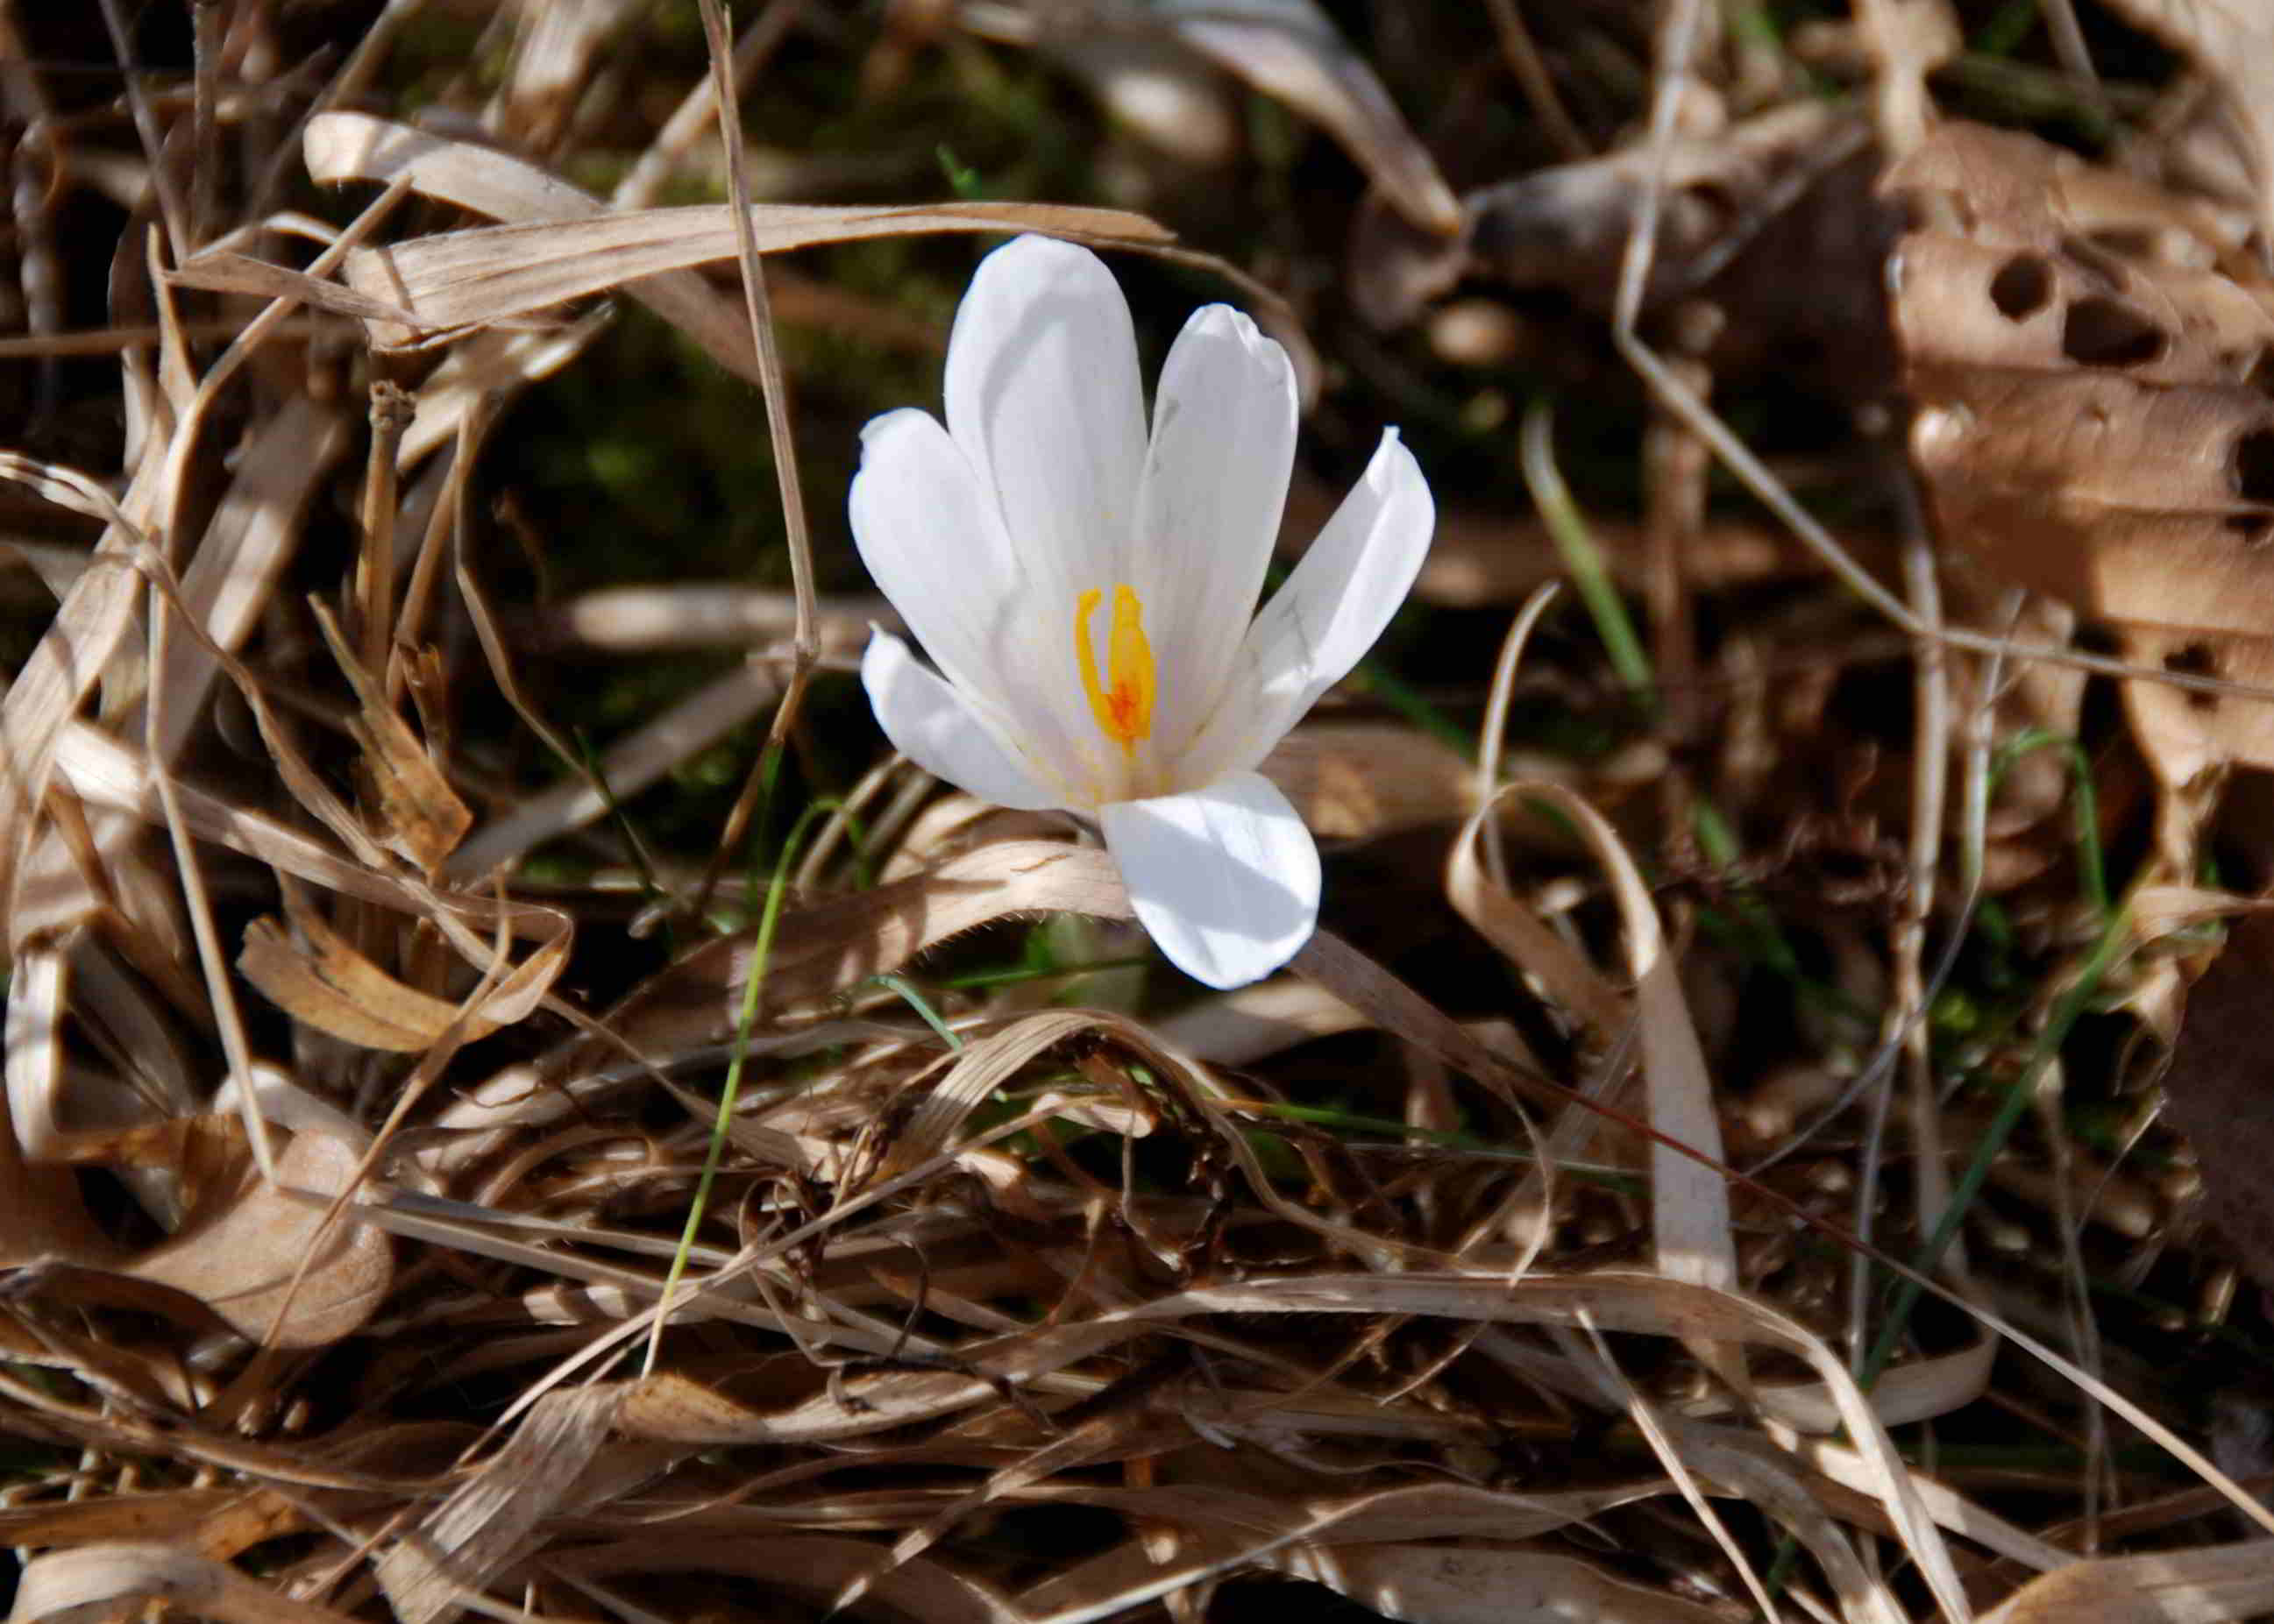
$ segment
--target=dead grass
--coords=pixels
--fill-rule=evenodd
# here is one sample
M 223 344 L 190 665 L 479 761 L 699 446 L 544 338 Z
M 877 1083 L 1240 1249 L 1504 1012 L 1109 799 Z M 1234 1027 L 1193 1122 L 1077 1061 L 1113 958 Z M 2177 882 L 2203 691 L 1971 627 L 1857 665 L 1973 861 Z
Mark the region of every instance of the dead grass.
M 1709 4 L 1332 8 L 1011 4 L 757 5 L 708 43 L 689 7 L 210 4 L 135 14 L 0 7 L 13 207 L 0 504 L 8 561 L 6 1126 L 0 1133 L 0 1529 L 23 1558 L 14 1615 L 245 1620 L 877 1617 L 1013 1624 L 1328 1605 L 1404 1620 L 2226 1620 L 2274 1612 L 2265 1263 L 2224 1237 L 2260 1233 L 2254 960 L 2225 960 L 2192 1028 L 2182 995 L 2270 875 L 2248 771 L 2262 767 L 2266 312 L 2263 115 L 2225 122 L 2245 11 L 2123 0 L 2119 17 L 1875 0 L 1732 29 Z M 1066 820 L 982 808 L 885 756 L 847 673 L 881 605 L 838 517 L 860 421 L 924 398 L 975 234 L 1032 229 L 1107 248 L 1152 342 L 1202 298 L 1244 304 L 1297 356 L 1310 414 L 1288 535 L 1299 546 L 1382 422 L 1402 421 L 1443 515 L 1416 606 L 1269 770 L 1329 845 L 1326 927 L 1280 979 L 1202 998 L 1148 952 L 1111 861 Z M 1958 104 L 2121 160 L 2121 177 L 1939 123 Z M 2089 300 L 2105 335 L 2173 341 L 2127 359 L 2068 343 Z M 2165 1055 L 2190 1062 L 2173 1094 L 2204 1158 L 2157 1120 Z M 2115 415 L 2122 465 L 2074 438 L 2092 401 Z

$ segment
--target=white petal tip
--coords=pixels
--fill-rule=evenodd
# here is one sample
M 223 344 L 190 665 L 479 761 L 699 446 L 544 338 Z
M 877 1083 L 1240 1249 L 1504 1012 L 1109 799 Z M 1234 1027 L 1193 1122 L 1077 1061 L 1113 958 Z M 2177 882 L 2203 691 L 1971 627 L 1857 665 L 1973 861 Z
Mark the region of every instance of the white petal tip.
M 1121 868 L 1136 915 L 1170 962 L 1197 981 L 1224 991 L 1249 984 L 1281 968 L 1307 943 L 1315 928 L 1321 876 L 1316 846 L 1281 792 L 1257 773 L 1238 773 L 1195 792 L 1145 801 L 1108 804 L 1100 814 L 1107 841 Z

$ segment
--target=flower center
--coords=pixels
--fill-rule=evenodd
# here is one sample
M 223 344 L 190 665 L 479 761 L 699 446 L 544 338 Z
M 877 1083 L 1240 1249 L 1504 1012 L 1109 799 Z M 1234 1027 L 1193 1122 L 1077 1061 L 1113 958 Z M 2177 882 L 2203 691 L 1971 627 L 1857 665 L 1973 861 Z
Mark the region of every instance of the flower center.
M 1077 599 L 1074 634 L 1079 671 L 1094 717 L 1102 733 L 1120 746 L 1126 757 L 1133 757 L 1136 743 L 1149 737 L 1157 684 L 1154 658 L 1143 628 L 1141 599 L 1127 583 L 1116 585 L 1107 649 L 1107 682 L 1101 685 L 1088 624 L 1103 595 L 1097 590 L 1084 590 Z

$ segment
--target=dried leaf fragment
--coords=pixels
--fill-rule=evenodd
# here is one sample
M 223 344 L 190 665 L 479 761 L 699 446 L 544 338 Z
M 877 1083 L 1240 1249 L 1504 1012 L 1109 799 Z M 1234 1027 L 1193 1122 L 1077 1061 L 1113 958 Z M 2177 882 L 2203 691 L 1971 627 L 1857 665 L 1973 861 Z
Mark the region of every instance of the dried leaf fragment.
M 393 1279 L 392 1250 L 385 1234 L 345 1217 L 327 1224 L 325 1210 L 354 1177 L 360 1159 L 352 1147 L 327 1135 L 301 1133 L 278 1160 L 278 1175 L 286 1190 L 254 1181 L 192 1221 L 177 1234 L 122 1270 L 135 1279 L 170 1287 L 200 1299 L 240 1334 L 278 1348 L 319 1347 L 348 1335 L 378 1309 Z
M 460 1013 L 458 1006 L 409 988 L 381 970 L 305 910 L 297 921 L 308 945 L 297 946 L 283 922 L 267 915 L 249 924 L 237 967 L 267 998 L 305 1024 L 361 1047 L 396 1053 L 422 1053 L 441 1039 Z M 492 1033 L 501 1022 L 469 1016 L 464 1033 L 469 1040 Z
M 472 816 L 410 728 L 388 701 L 383 688 L 350 652 L 331 614 L 320 608 L 317 620 L 360 702 L 356 731 L 365 747 L 364 765 L 370 776 L 379 807 L 380 841 L 431 876 L 438 871 L 471 827 Z

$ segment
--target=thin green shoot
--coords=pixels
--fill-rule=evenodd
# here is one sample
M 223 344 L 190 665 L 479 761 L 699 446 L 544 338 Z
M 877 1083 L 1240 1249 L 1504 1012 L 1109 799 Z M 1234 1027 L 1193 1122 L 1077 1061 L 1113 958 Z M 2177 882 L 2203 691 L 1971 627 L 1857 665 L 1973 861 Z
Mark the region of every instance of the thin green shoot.
M 1527 487 L 1601 640 L 1614 671 L 1623 684 L 1645 705 L 1655 708 L 1654 675 L 1641 640 L 1583 515 L 1564 482 L 1553 454 L 1553 407 L 1544 395 L 1528 404 L 1519 431 L 1522 470 Z
M 1333 1108 L 1312 1107 L 1270 1101 L 1246 1099 L 1224 1102 L 1231 1109 L 1254 1116 L 1266 1116 L 1344 1132 L 1413 1139 L 1500 1161 L 1531 1162 L 1538 1159 L 1527 1153 L 1510 1151 L 1502 1143 L 1460 1130 L 1433 1129 Z M 1629 1171 L 1595 1164 L 1561 1161 L 1555 1163 L 1556 1171 L 1631 1196 L 1646 1193 L 1646 1183 Z
M 2073 737 L 2034 727 L 2024 730 L 1999 750 L 1992 765 L 1991 791 L 1993 795 L 2006 773 L 2022 757 L 2037 749 L 2051 748 L 2059 752 L 2068 768 L 2073 784 L 2078 866 L 2081 882 L 2097 918 L 2105 921 L 2112 907 L 2100 838 L 2097 796 L 2089 760 L 2081 744 Z
M 885 973 L 870 977 L 865 984 L 880 985 L 895 993 L 929 1026 L 951 1052 L 960 1052 L 965 1047 L 963 1039 L 949 1026 L 935 1007 L 904 978 L 897 974 Z
M 651 1373 L 659 1358 L 663 1331 L 669 1320 L 669 1309 L 701 1225 L 728 1139 L 771 951 L 796 853 L 811 823 L 835 808 L 832 801 L 815 801 L 802 811 L 787 838 L 768 883 L 746 977 L 733 1050 L 704 1161 L 677 1249 L 666 1273 L 643 1367 L 643 1374 Z M 754 845 L 762 840 L 780 757 L 779 747 L 770 747 L 759 813 L 752 825 Z
M 966 200 L 980 200 L 985 196 L 983 184 L 976 170 L 960 162 L 947 144 L 941 142 L 936 148 L 936 156 L 948 184 L 958 198 Z
M 937 984 L 953 990 L 975 990 L 1023 984 L 1056 978 L 1072 978 L 1087 974 L 1148 966 L 1155 961 L 1149 953 L 1133 955 L 1063 965 L 1031 963 L 998 970 L 981 971 L 939 978 Z

